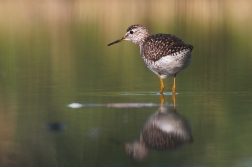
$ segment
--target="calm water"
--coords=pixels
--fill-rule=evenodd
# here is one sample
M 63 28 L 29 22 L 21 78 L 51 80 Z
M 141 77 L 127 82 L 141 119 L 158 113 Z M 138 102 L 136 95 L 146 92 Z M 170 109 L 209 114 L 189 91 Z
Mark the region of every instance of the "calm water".
M 251 75 L 252 67 L 252 46 L 251 1 L 243 1 L 227 3 L 223 1 L 210 2 L 206 1 L 169 1 L 127 2 L 111 1 L 101 2 L 97 1 L 83 2 L 79 1 L 71 2 L 46 1 L 42 3 L 0 2 L 0 48 L 0 166 L 57 166 L 66 167 L 78 166 L 103 167 L 150 166 L 154 167 L 175 166 L 215 167 L 222 166 L 247 167 L 252 166 L 251 134 L 252 120 L 252 79 Z M 172 78 L 165 79 L 165 104 L 160 107 L 159 78 L 146 68 L 139 54 L 139 48 L 131 42 L 124 42 L 108 47 L 107 44 L 123 36 L 128 26 L 136 23 L 144 24 L 152 33 L 169 33 L 174 34 L 194 46 L 192 63 L 188 68 L 177 75 L 176 111 L 171 94 Z M 154 122 L 164 129 L 174 130 L 173 123 L 178 123 L 182 127 L 176 127 L 183 137 L 177 138 L 165 134 L 159 129 L 147 129 Z

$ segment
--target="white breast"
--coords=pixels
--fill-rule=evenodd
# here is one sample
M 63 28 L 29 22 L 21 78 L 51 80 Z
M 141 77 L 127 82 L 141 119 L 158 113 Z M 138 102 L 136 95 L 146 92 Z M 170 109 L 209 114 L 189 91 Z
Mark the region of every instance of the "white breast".
M 185 50 L 175 55 L 169 55 L 165 56 L 154 62 L 143 58 L 144 61 L 148 68 L 152 71 L 157 75 L 161 75 L 162 78 L 171 77 L 173 76 L 183 69 L 187 67 L 190 63 L 191 59 L 191 55 L 189 50 Z

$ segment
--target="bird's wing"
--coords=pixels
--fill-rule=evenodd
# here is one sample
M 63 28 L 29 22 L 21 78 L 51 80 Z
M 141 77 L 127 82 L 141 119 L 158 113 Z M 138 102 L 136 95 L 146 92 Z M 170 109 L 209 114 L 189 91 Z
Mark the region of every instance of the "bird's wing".
M 164 56 L 171 55 L 171 56 L 178 52 L 185 50 L 189 50 L 192 51 L 193 47 L 192 45 L 185 44 L 182 40 L 175 36 L 170 34 L 155 34 L 157 35 L 153 35 L 147 38 L 141 50 L 142 56 L 143 56 L 147 59 L 154 61 L 156 61 L 163 57 Z

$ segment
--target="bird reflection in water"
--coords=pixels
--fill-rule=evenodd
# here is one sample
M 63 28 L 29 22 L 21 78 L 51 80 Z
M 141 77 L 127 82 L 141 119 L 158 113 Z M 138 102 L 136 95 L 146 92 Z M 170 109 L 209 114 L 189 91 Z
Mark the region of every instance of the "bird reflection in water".
M 175 107 L 163 106 L 164 98 L 161 94 L 161 104 L 158 110 L 152 115 L 149 118 L 144 124 L 140 134 L 140 138 L 132 143 L 123 144 L 117 141 L 117 143 L 124 146 L 126 153 L 136 160 L 142 160 L 147 157 L 147 156 L 151 150 L 159 150 L 166 151 L 174 149 L 181 145 L 185 143 L 192 142 L 193 140 L 190 123 L 186 118 L 177 113 Z M 176 97 L 172 97 L 174 101 Z M 174 102 L 175 105 L 175 101 Z

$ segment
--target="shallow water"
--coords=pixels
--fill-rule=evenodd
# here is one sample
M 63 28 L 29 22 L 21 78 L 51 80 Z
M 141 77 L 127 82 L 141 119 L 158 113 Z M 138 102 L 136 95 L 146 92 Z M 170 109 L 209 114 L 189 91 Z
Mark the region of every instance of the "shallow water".
M 0 109 L 0 166 L 136 166 L 194 166 L 198 167 L 223 166 L 246 167 L 252 165 L 252 152 L 250 148 L 252 137 L 251 133 L 252 105 L 252 78 L 250 72 L 252 68 L 251 41 L 252 37 L 250 20 L 252 15 L 251 11 L 246 8 L 251 5 L 251 1 L 240 1 L 239 5 L 244 9 L 238 12 L 236 2 L 228 3 L 221 1 L 212 2 L 204 1 L 171 2 L 148 3 L 129 1 L 126 5 L 124 2 L 110 1 L 106 3 L 95 1 L 89 3 L 77 1 L 73 2 L 63 2 L 49 1 L 43 5 L 35 3 L 36 10 L 28 4 L 5 2 L 1 2 L 1 12 L 7 13 L 8 17 L 1 15 L 0 34 Z M 153 33 L 161 32 L 175 34 L 186 42 L 194 46 L 192 62 L 190 66 L 177 75 L 176 105 L 172 99 L 171 88 L 173 82 L 172 78 L 165 79 L 164 105 L 160 105 L 159 84 L 159 78 L 146 68 L 139 54 L 139 47 L 129 42 L 124 42 L 108 47 L 107 44 L 123 36 L 128 26 L 134 23 L 140 23 L 146 26 Z M 150 137 L 173 144 L 167 145 L 160 144 L 156 148 L 157 142 L 148 145 L 147 135 L 144 131 L 150 121 L 162 118 L 161 124 L 158 120 L 152 125 L 162 128 L 156 131 L 150 131 Z M 171 122 L 182 124 L 181 133 L 187 135 L 177 138 L 171 135 L 171 139 L 167 139 L 161 130 L 170 132 L 176 130 Z M 23 9 L 27 9 L 17 15 L 14 9 Z M 142 149 L 131 152 L 134 147 Z

